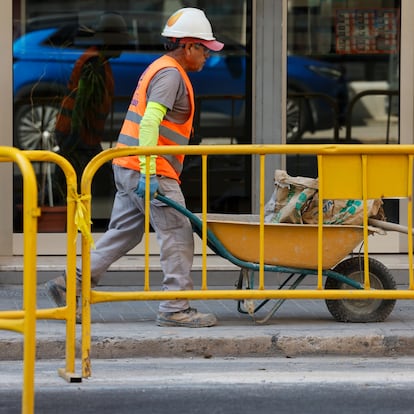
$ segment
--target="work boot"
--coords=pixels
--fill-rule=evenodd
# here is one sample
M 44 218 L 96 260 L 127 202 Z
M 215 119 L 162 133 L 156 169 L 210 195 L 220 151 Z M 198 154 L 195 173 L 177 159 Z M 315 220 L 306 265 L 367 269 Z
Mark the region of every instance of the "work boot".
M 66 280 L 65 276 L 60 276 L 56 278 L 49 281 L 45 283 L 46 292 L 50 299 L 54 301 L 58 307 L 66 306 Z M 79 297 L 77 294 L 76 299 L 76 322 L 81 324 L 81 310 L 79 306 Z M 77 292 L 80 291 L 80 287 L 77 285 Z
M 183 311 L 175 312 L 159 312 L 157 317 L 156 322 L 158 326 L 169 327 L 185 327 L 194 328 L 209 327 L 214 326 L 217 322 L 216 317 L 212 314 L 206 314 L 200 313 L 195 309 L 191 307 Z

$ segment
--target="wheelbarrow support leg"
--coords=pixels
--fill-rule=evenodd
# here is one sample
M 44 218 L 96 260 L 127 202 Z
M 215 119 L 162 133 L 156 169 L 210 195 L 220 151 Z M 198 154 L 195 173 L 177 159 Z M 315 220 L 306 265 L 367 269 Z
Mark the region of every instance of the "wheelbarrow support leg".
M 239 313 L 247 313 L 251 316 L 254 316 L 254 314 L 257 310 L 255 306 L 254 300 L 244 299 L 246 300 L 239 300 L 237 309 Z M 237 289 L 243 289 L 243 282 L 246 281 L 246 289 L 250 289 L 254 286 L 250 276 L 249 269 L 245 268 L 241 268 L 237 285 Z M 243 311 L 242 307 L 245 309 Z
M 280 299 L 275 302 L 275 304 L 272 308 L 264 318 L 259 320 L 256 320 L 257 323 L 262 324 L 267 322 L 281 306 L 285 301 L 287 299 Z M 289 290 L 293 290 L 297 288 L 307 275 L 308 274 L 299 274 L 299 275 L 289 288 Z M 284 284 L 288 283 L 286 282 L 295 274 L 292 274 L 285 282 Z M 284 285 L 280 287 L 282 288 Z
M 270 301 L 269 299 L 263 300 L 256 308 L 253 300 L 239 300 L 237 309 L 239 313 L 248 314 L 253 317 L 256 312 L 258 311 L 266 304 Z M 236 285 L 237 289 L 243 289 L 243 282 L 246 281 L 246 289 L 252 289 L 254 283 L 253 278 L 250 274 L 249 269 L 245 268 L 241 268 L 239 277 L 238 282 Z M 255 320 L 255 322 L 260 323 L 266 323 L 282 305 L 286 299 L 279 299 L 268 313 L 265 318 L 259 320 Z M 297 288 L 307 275 L 307 273 L 300 273 L 296 279 L 292 284 L 289 289 L 293 290 Z M 280 286 L 279 290 L 283 289 L 289 282 L 297 273 L 291 273 L 284 281 Z

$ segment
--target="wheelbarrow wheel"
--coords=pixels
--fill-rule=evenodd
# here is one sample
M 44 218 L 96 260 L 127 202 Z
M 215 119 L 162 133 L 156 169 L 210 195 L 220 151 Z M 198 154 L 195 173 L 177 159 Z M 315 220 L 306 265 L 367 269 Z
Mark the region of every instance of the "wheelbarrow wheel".
M 390 314 L 395 306 L 396 300 L 374 299 L 360 299 L 362 300 L 340 299 L 336 300 L 327 299 L 326 302 L 327 307 L 332 316 L 339 322 L 356 322 L 360 323 L 381 322 L 385 320 Z M 374 289 L 396 289 L 396 283 L 391 273 L 385 265 L 375 259 L 369 258 L 369 268 L 370 286 Z M 356 257 L 347 259 L 337 265 L 333 270 L 349 278 L 362 283 L 364 278 L 363 261 L 360 257 Z M 325 289 L 352 289 L 348 284 L 328 276 L 325 285 Z

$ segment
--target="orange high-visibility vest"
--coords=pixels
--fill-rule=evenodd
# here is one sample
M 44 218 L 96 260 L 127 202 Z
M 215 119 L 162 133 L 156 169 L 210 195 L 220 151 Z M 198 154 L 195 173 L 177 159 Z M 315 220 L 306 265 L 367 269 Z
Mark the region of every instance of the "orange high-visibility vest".
M 174 123 L 165 119 L 161 122 L 159 130 L 159 136 L 157 145 L 187 145 L 191 136 L 194 113 L 194 95 L 191 83 L 185 71 L 174 58 L 164 55 L 153 62 L 140 77 L 138 84 L 133 96 L 118 139 L 117 147 L 135 146 L 139 145 L 139 126 L 147 105 L 147 90 L 151 80 L 159 70 L 169 67 L 174 67 L 178 69 L 185 83 L 188 93 L 190 104 L 190 114 L 186 122 L 180 124 Z M 183 167 L 184 155 L 159 155 L 156 160 L 156 174 L 175 179 L 180 182 L 179 178 Z M 140 164 L 137 156 L 128 156 L 113 159 L 113 163 L 126 168 L 140 171 Z
M 55 130 L 57 134 L 65 136 L 69 135 L 72 131 L 72 125 L 73 111 L 78 91 L 79 83 L 84 66 L 93 58 L 99 58 L 98 65 L 103 65 L 104 81 L 99 92 L 102 96 L 102 100 L 98 106 L 90 107 L 88 112 L 82 114 L 82 121 L 79 130 L 75 131 L 83 142 L 88 145 L 94 145 L 101 142 L 104 134 L 105 121 L 111 109 L 113 94 L 114 96 L 114 81 L 111 67 L 109 63 L 100 57 L 98 50 L 94 45 L 86 50 L 82 56 L 77 60 L 68 83 L 68 90 L 67 95 L 63 98 L 58 116 L 57 117 Z M 92 88 L 97 86 L 92 84 L 86 86 Z

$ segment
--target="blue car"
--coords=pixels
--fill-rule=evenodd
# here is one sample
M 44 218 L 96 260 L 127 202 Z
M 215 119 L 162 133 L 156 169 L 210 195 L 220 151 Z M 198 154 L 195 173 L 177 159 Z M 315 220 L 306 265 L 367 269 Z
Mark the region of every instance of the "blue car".
M 14 145 L 24 149 L 53 149 L 53 134 L 56 115 L 74 64 L 86 47 L 85 43 L 79 45 L 76 40 L 79 36 L 78 28 L 69 25 L 56 28 L 47 28 L 31 31 L 16 40 L 13 47 L 14 61 L 14 76 L 13 80 L 15 124 Z M 205 137 L 235 137 L 237 142 L 246 143 L 251 141 L 246 115 L 246 91 L 249 87 L 246 76 L 246 51 L 241 46 L 227 43 L 223 52 L 210 56 L 201 72 L 189 74 L 194 86 L 197 103 L 197 111 L 195 119 L 195 139 Z M 304 132 L 331 128 L 343 118 L 347 101 L 347 85 L 343 75 L 337 66 L 325 62 L 297 56 L 288 56 L 287 142 L 292 142 L 300 139 Z M 115 96 L 114 111 L 107 123 L 106 141 L 115 142 L 132 93 L 139 77 L 149 63 L 162 54 L 162 38 L 159 38 L 158 48 L 133 45 L 122 52 L 121 57 L 110 59 L 115 81 Z

